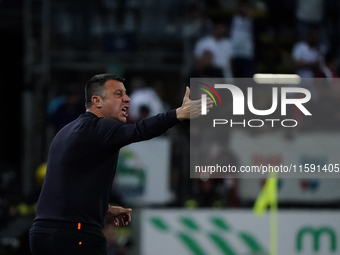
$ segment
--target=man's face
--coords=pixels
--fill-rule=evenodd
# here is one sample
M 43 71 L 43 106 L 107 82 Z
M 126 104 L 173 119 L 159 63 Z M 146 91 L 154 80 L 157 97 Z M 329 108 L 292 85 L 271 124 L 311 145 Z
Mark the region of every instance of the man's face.
M 123 122 L 126 122 L 128 114 L 127 111 L 128 111 L 130 99 L 126 92 L 125 85 L 124 87 L 123 83 L 116 80 L 109 80 L 104 84 L 105 88 L 105 95 L 103 99 L 102 110 L 102 112 L 106 118 L 109 118 L 119 120 Z

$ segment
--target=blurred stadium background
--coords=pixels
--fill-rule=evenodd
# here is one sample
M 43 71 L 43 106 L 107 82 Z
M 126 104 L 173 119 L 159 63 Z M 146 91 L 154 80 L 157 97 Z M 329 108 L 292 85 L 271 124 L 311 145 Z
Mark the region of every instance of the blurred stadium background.
M 0 0 L 0 70 L 2 85 L 0 140 L 0 254 L 30 254 L 28 243 L 28 232 L 35 214 L 35 207 L 46 169 L 45 163 L 50 142 L 57 131 L 84 111 L 83 89 L 87 80 L 95 74 L 110 72 L 126 77 L 126 86 L 132 100 L 129 122 L 179 106 L 190 77 L 224 77 L 228 79 L 250 77 L 255 73 L 297 73 L 306 78 L 318 77 L 330 79 L 330 84 L 316 84 L 311 87 L 314 99 L 311 105 L 317 118 L 313 123 L 304 123 L 299 131 L 306 135 L 303 140 L 293 133 L 286 133 L 284 138 L 302 148 L 308 146 L 316 149 L 309 155 L 301 151 L 297 155 L 302 163 L 328 164 L 327 155 L 338 151 L 338 145 L 322 147 L 315 138 L 315 134 L 326 136 L 328 140 L 338 141 L 340 122 L 340 86 L 338 82 L 339 38 L 339 0 L 252 0 L 246 1 L 228 0 L 121 0 Z M 183 255 L 224 254 L 270 254 L 269 213 L 258 218 L 251 209 L 264 183 L 265 179 L 212 179 L 205 182 L 189 178 L 189 123 L 181 123 L 161 137 L 148 142 L 129 146 L 121 151 L 118 172 L 112 190 L 111 203 L 133 208 L 133 223 L 127 228 L 117 228 L 107 225 L 104 230 L 109 246 L 109 254 L 130 255 L 179 254 Z M 338 179 L 279 179 L 278 184 L 279 209 L 278 222 L 278 254 L 340 254 L 340 183 Z M 265 163 L 279 164 L 284 156 L 279 153 L 267 156 L 245 151 L 243 159 L 240 146 L 230 143 L 230 147 L 224 156 L 229 164 L 240 164 L 246 157 L 255 164 Z M 271 94 L 265 91 L 257 97 L 260 106 L 266 107 Z M 260 139 L 254 134 L 241 145 L 248 146 Z M 216 55 L 223 56 L 223 64 L 216 62 Z

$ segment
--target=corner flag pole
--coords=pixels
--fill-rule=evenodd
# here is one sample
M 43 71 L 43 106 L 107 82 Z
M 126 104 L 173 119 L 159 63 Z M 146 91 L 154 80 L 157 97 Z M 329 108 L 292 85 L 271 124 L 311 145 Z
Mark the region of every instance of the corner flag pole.
M 277 255 L 278 237 L 277 217 L 278 209 L 277 181 L 278 181 L 277 177 L 277 173 L 273 171 L 274 172 L 270 172 L 263 188 L 255 202 L 253 209 L 254 213 L 258 216 L 263 216 L 266 211 L 266 207 L 270 206 L 270 255 Z

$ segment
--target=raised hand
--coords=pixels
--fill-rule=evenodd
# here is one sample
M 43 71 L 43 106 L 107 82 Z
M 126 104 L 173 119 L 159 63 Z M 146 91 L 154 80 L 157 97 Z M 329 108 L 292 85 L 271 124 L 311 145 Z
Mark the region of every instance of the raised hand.
M 199 117 L 201 114 L 201 108 L 202 100 L 190 100 L 189 95 L 190 97 L 190 91 L 189 87 L 186 87 L 186 92 L 184 96 L 182 106 L 178 108 L 177 108 L 176 112 L 178 120 L 193 119 Z M 213 103 L 212 99 L 208 97 L 207 100 L 207 114 L 212 107 L 213 107 Z

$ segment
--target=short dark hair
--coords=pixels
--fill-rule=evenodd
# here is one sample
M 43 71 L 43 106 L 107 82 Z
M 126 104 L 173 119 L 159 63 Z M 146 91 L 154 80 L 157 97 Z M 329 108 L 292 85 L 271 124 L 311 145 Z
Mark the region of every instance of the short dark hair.
M 105 96 L 105 89 L 104 84 L 109 80 L 116 80 L 120 82 L 124 82 L 125 79 L 119 76 L 112 74 L 109 73 L 105 74 L 99 74 L 94 76 L 86 83 L 85 88 L 85 105 L 86 109 L 90 108 L 92 105 L 92 96 L 97 95 L 103 97 Z

